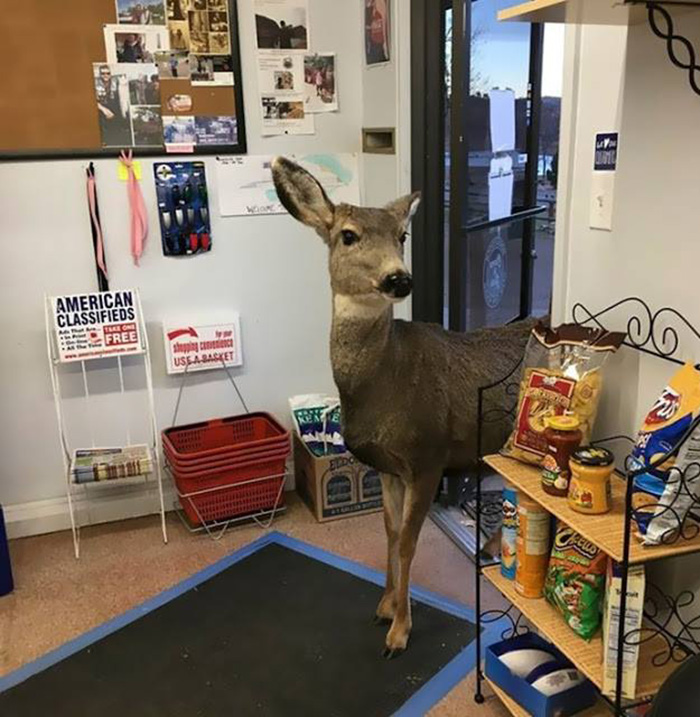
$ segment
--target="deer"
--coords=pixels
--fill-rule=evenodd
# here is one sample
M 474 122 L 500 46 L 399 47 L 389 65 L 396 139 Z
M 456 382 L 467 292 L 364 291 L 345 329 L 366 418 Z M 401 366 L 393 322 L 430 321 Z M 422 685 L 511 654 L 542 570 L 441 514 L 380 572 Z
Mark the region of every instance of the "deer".
M 384 658 L 394 658 L 406 650 L 412 626 L 409 595 L 410 571 L 421 529 L 444 475 L 467 472 L 477 461 L 477 388 L 505 378 L 522 359 L 533 321 L 519 322 L 501 328 L 477 330 L 466 334 L 448 331 L 436 324 L 393 319 L 393 307 L 412 293 L 413 282 L 403 257 L 409 226 L 421 200 L 418 192 L 400 198 L 381 208 L 364 208 L 343 203 L 334 205 L 319 182 L 301 166 L 281 156 L 272 161 L 272 173 L 279 200 L 292 217 L 316 231 L 328 247 L 332 306 L 330 353 L 333 376 L 339 394 L 343 435 L 350 453 L 380 474 L 387 545 L 386 585 L 373 620 L 378 624 L 390 624 L 383 649 Z

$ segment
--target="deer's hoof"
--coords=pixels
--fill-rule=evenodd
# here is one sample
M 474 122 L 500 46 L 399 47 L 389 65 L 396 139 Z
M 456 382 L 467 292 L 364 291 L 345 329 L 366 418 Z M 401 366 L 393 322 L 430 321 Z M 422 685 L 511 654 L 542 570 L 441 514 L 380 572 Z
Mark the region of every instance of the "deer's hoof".
M 382 655 L 385 659 L 390 660 L 398 657 L 405 652 L 405 648 L 393 648 L 385 647 L 382 653 Z

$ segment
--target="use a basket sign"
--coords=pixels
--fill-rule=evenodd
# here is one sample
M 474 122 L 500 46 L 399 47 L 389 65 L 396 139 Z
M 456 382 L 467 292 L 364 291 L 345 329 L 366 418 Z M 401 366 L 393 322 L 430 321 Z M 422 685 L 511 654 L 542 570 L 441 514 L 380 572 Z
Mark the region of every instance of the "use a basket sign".
M 51 297 L 50 301 L 59 360 L 61 362 L 79 361 L 119 355 L 140 354 L 145 350 L 142 340 L 136 293 L 131 290 L 105 292 Z
M 183 323 L 164 322 L 163 326 L 167 369 L 168 374 L 172 374 L 221 368 L 224 365 L 230 367 L 241 366 L 243 362 L 240 339 L 240 317 L 236 314 L 218 323 Z

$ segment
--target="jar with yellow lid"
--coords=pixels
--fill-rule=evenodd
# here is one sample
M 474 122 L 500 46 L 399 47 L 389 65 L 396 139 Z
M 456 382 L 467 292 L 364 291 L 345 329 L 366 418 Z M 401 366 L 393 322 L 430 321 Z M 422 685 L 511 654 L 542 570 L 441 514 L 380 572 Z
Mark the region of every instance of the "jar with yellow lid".
M 569 489 L 568 503 L 572 509 L 578 512 L 589 514 L 601 514 L 609 512 L 611 508 L 611 478 L 614 467 L 614 454 L 607 449 L 589 446 L 578 449 L 572 456 L 570 461 L 571 477 Z
M 543 434 L 547 444 L 547 452 L 543 461 L 543 465 L 541 481 L 543 490 L 550 495 L 565 497 L 568 495 L 570 475 L 569 461 L 571 456 L 579 447 L 582 440 L 582 435 L 579 418 L 572 414 L 552 416 L 545 419 L 545 430 Z

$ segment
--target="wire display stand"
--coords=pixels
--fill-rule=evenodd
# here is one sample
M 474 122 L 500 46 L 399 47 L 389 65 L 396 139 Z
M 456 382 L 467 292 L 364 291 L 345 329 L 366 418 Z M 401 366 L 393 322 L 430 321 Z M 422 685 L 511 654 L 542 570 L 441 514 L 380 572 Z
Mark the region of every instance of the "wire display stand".
M 634 442 L 629 436 L 618 435 L 593 441 L 596 445 L 614 443 L 626 458 L 618 464 L 612 483 L 612 512 L 599 516 L 588 516 L 571 511 L 566 500 L 549 496 L 541 488 L 540 469 L 497 455 L 487 455 L 485 435 L 493 424 L 500 424 L 506 434 L 510 431 L 517 410 L 520 373 L 520 364 L 498 382 L 479 388 L 477 436 L 479 452 L 479 476 L 487 467 L 494 469 L 519 490 L 538 502 L 558 519 L 582 535 L 619 564 L 621 581 L 616 653 L 614 694 L 602 697 L 589 714 L 626 717 L 630 710 L 650 702 L 668 677 L 687 657 L 700 653 L 700 611 L 693 593 L 685 589 L 675 596 L 646 579 L 643 628 L 625 632 L 630 567 L 700 552 L 700 500 L 694 484 L 700 475 L 700 464 L 691 462 L 683 471 L 676 468 L 670 470 L 667 481 L 680 483 L 679 494 L 694 495 L 690 511 L 683 515 L 671 504 L 657 504 L 655 514 L 675 519 L 675 529 L 668 531 L 659 545 L 643 546 L 632 537 L 637 516 L 632 499 L 635 478 L 649 470 L 662 465 L 674 456 L 700 425 L 700 415 L 695 419 L 680 439 L 662 456 L 658 456 L 645 468 L 636 468 L 628 457 Z M 599 636 L 588 643 L 579 638 L 544 599 L 530 600 L 521 597 L 513 588 L 513 582 L 502 578 L 499 566 L 486 567 L 481 558 L 481 545 L 476 546 L 476 651 L 481 654 L 481 625 L 503 620 L 507 625 L 502 638 L 518 635 L 527 629 L 523 618 L 553 643 L 601 690 L 603 679 L 603 643 Z M 672 364 L 683 365 L 680 355 L 683 334 L 692 341 L 700 339 L 700 332 L 676 309 L 667 306 L 654 311 L 639 297 L 627 297 L 594 314 L 578 302 L 573 308 L 573 321 L 580 325 L 604 328 L 602 321 L 626 328 L 627 336 L 623 346 Z M 626 647 L 639 647 L 639 663 L 635 696 L 632 700 L 623 698 L 623 665 Z M 481 583 L 485 578 L 508 602 L 507 609 L 482 612 Z M 484 703 L 483 685 L 487 680 L 479 663 L 476 676 L 475 702 Z M 481 482 L 477 480 L 477 541 L 480 541 L 480 518 L 482 510 Z M 513 714 L 523 714 L 522 709 L 498 690 L 494 690 Z
M 289 471 L 227 483 L 213 487 L 205 488 L 201 490 L 182 492 L 177 485 L 172 467 L 169 463 L 167 457 L 164 457 L 164 465 L 171 476 L 177 497 L 173 504 L 173 508 L 186 529 L 192 534 L 205 533 L 214 541 L 221 540 L 231 526 L 252 522 L 263 530 L 267 530 L 277 516 L 285 512 L 286 508 L 282 503 L 284 488 Z M 207 520 L 201 511 L 197 499 L 216 495 L 226 491 L 279 480 L 273 506 L 256 511 L 217 520 Z M 182 397 L 189 373 L 189 363 L 183 371 L 171 424 L 174 428 L 176 424 Z M 226 363 L 222 359 L 221 364 L 246 413 L 251 413 Z M 196 516 L 198 524 L 192 526 L 182 507 L 186 504 Z
M 164 501 L 159 435 L 156 420 L 150 351 L 144 318 L 138 292 L 133 290 L 134 306 L 139 329 L 140 345 L 137 351 L 131 351 L 128 356 L 142 356 L 145 377 L 148 418 L 148 434 L 146 446 L 150 456 L 151 470 L 142 474 L 78 484 L 73 478 L 73 468 L 76 452 L 87 446 L 74 447 L 69 440 L 61 384 L 61 372 L 69 364 L 61 361 L 57 335 L 53 324 L 51 298 L 46 295 L 44 301 L 47 350 L 66 485 L 66 491 L 74 549 L 76 560 L 80 557 L 81 524 L 77 502 L 79 497 L 89 513 L 87 524 L 91 524 L 91 502 L 98 496 L 90 494 L 106 491 L 111 487 L 143 485 L 155 491 L 157 508 L 153 511 L 160 516 L 163 543 L 168 543 Z M 90 391 L 87 363 L 93 360 L 113 363 L 113 368 L 118 372 L 119 386 L 119 405 L 115 409 L 122 412 L 124 417 L 124 448 L 144 443 L 132 444 L 131 427 L 127 407 L 127 390 L 125 386 L 123 356 L 118 354 L 113 356 L 97 355 L 70 363 L 80 365 L 82 377 L 83 399 L 90 436 L 90 449 L 97 448 L 94 428 L 97 415 L 93 407 L 93 396 Z

